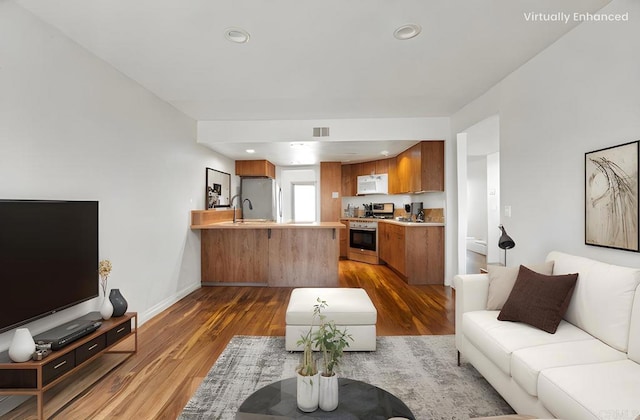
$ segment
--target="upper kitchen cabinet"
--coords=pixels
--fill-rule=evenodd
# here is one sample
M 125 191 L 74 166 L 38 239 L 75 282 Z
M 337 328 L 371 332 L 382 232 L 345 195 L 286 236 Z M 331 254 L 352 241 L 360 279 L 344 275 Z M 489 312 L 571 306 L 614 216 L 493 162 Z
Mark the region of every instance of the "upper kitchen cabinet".
M 375 165 L 375 169 L 374 167 L 375 174 L 388 174 L 389 172 L 389 160 L 391 159 L 380 159 L 382 160 L 377 160 L 373 162 Z
M 401 153 L 396 157 L 397 175 L 399 185 L 399 189 L 398 193 L 411 193 L 429 191 L 444 191 L 444 141 L 423 141 Z
M 355 196 L 357 193 L 357 177 L 361 176 L 381 174 L 389 174 L 389 184 L 391 185 L 392 181 L 391 179 L 392 175 L 390 171 L 391 163 L 392 161 L 395 168 L 395 158 L 390 158 L 373 161 L 364 162 L 352 164 L 342 164 L 342 196 Z M 390 188 L 389 190 L 389 194 L 393 194 Z
M 444 141 L 425 141 L 421 143 L 421 173 L 422 191 L 444 191 L 444 149 L 445 145 Z
M 266 177 L 270 178 L 275 179 L 276 176 L 275 167 L 272 163 L 266 160 L 237 160 L 235 163 L 235 167 L 236 175 L 240 176 L 253 177 Z
M 397 165 L 397 161 L 395 157 L 387 159 L 386 160 L 388 164 L 388 194 L 400 194 L 400 181 L 398 175 Z
M 341 167 L 342 189 L 342 196 L 344 197 L 355 196 L 357 191 L 357 186 L 356 177 L 353 170 L 355 165 L 349 164 L 343 164 Z

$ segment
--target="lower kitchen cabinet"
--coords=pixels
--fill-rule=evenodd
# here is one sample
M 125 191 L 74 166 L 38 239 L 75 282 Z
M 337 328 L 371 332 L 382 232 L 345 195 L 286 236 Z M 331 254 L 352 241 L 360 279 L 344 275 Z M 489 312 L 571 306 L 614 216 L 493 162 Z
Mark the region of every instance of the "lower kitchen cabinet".
M 405 233 L 406 227 L 388 223 L 379 223 L 378 228 L 379 258 L 384 261 L 398 273 L 406 277 L 406 246 Z
M 435 225 L 402 225 L 385 222 L 379 222 L 378 227 L 379 257 L 391 268 L 400 275 L 410 284 L 444 284 L 444 226 Z
M 340 220 L 340 223 L 345 224 L 346 229 L 340 229 L 340 258 L 346 259 L 348 255 L 349 241 L 349 220 Z

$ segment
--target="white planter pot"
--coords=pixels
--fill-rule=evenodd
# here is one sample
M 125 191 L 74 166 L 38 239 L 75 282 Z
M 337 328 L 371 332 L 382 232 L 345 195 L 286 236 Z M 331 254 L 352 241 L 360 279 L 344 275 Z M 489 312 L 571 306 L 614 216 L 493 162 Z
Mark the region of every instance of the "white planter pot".
M 333 411 L 338 407 L 339 399 L 338 377 L 336 373 L 332 376 L 328 377 L 320 375 L 320 381 L 319 404 L 320 409 L 324 411 Z
M 100 309 L 100 313 L 104 321 L 110 319 L 113 313 L 113 306 L 108 297 L 109 296 L 105 296 L 104 298 Z
M 319 374 L 311 376 L 303 376 L 297 373 L 297 405 L 300 410 L 304 412 L 313 412 L 318 408 L 319 400 L 319 389 L 320 387 Z
M 30 331 L 26 328 L 17 328 L 15 331 L 8 353 L 11 360 L 15 362 L 24 362 L 31 360 L 36 347 Z

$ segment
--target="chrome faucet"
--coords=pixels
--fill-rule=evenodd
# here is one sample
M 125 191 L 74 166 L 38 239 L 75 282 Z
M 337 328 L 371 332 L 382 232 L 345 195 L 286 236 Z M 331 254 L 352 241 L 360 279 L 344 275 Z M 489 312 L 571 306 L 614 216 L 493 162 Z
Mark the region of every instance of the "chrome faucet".
M 240 196 L 240 194 L 236 194 L 231 198 L 230 203 L 232 205 L 233 213 L 233 222 L 235 225 L 236 221 L 236 209 L 234 205 L 233 204 L 233 200 L 238 197 Z M 241 206 L 242 209 L 242 205 L 246 202 L 248 202 L 250 211 L 251 210 L 253 210 L 253 208 L 251 200 L 249 198 L 246 198 L 242 201 Z
M 234 199 L 240 196 L 240 194 L 235 194 L 230 200 L 230 205 L 232 206 L 233 214 L 233 222 L 235 225 L 236 221 L 236 209 L 234 205 L 233 204 Z

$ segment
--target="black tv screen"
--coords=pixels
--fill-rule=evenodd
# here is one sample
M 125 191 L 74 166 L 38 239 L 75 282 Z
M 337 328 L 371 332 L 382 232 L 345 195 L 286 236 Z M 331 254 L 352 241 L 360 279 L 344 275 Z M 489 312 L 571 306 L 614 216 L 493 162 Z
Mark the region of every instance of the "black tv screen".
M 98 296 L 98 201 L 0 200 L 0 333 Z

